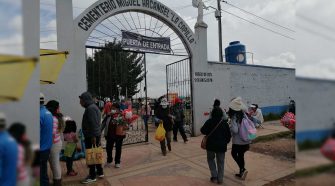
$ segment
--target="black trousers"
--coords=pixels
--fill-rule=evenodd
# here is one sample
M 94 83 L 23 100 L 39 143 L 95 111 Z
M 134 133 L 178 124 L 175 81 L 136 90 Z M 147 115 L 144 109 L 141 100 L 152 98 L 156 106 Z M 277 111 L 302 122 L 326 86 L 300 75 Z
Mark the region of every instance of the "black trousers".
M 67 173 L 71 173 L 69 172 L 73 171 L 73 165 L 74 157 L 76 153 L 76 149 L 75 149 L 71 157 L 66 157 L 66 161 Z
M 93 179 L 97 178 L 96 177 L 96 174 L 101 175 L 103 175 L 103 169 L 101 164 L 97 164 L 95 165 L 91 165 L 87 166 L 89 167 L 89 176 Z M 93 146 L 91 137 L 85 137 L 85 145 L 86 149 L 89 149 L 93 147 L 91 146 Z M 100 136 L 94 138 L 96 138 L 96 145 L 98 148 L 101 144 L 100 143 Z
M 113 161 L 113 148 L 115 143 L 115 149 L 116 147 L 115 154 L 115 164 L 120 164 L 121 162 L 121 157 L 122 149 L 123 139 L 125 138 L 119 138 L 105 137 L 106 141 L 107 160 L 107 163 L 112 163 Z
M 245 145 L 241 145 L 233 144 L 232 147 L 231 154 L 233 158 L 238 165 L 240 169 L 240 171 L 245 169 L 245 163 L 244 156 L 245 152 L 249 150 L 249 144 Z
M 185 133 L 184 125 L 183 122 L 175 122 L 175 124 L 173 126 L 173 139 L 176 140 L 177 140 L 178 131 L 178 129 L 184 141 L 186 141 L 187 137 Z
M 48 168 L 48 162 L 50 155 L 50 148 L 49 150 L 41 151 L 40 152 L 40 185 L 43 186 L 47 186 L 49 185 Z

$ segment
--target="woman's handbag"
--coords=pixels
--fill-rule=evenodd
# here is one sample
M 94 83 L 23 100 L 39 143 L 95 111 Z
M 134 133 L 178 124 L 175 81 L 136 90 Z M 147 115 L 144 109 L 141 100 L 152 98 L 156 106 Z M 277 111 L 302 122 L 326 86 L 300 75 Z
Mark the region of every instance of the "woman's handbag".
M 206 150 L 207 142 L 208 137 L 214 132 L 223 120 L 222 118 L 220 121 L 216 126 L 211 132 L 211 133 L 203 137 L 201 144 L 201 148 L 205 150 Z

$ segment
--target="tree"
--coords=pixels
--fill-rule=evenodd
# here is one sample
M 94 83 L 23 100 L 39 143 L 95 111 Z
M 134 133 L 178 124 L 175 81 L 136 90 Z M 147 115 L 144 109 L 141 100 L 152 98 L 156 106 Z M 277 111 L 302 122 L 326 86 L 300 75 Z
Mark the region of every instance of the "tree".
M 126 90 L 128 96 L 132 96 L 140 91 L 137 86 L 144 78 L 144 55 L 140 53 L 131 52 L 122 50 L 121 43 L 115 41 L 105 44 L 104 49 L 97 49 L 94 54 L 87 59 L 87 73 L 88 91 L 89 91 L 96 95 L 104 97 L 118 97 L 118 92 L 117 85 L 122 86 L 121 95 L 126 95 Z

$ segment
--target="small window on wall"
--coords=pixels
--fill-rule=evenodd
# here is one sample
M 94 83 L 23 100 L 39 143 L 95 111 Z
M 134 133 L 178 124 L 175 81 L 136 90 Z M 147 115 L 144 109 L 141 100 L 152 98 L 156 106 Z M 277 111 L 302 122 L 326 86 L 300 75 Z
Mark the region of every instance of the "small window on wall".
M 0 1 L 0 54 L 21 55 L 23 55 L 23 42 L 22 19 L 22 5 L 21 0 L 8 0 L 6 1 Z

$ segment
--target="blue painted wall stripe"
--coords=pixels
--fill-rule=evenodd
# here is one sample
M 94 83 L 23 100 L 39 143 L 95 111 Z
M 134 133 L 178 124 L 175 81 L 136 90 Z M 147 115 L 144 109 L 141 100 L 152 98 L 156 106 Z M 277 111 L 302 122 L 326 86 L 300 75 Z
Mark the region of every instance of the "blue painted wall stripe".
M 284 105 L 282 106 L 275 106 L 261 107 L 262 113 L 264 116 L 269 114 L 271 113 L 276 114 L 280 114 L 288 110 L 288 105 Z
M 330 136 L 332 132 L 332 130 L 330 129 L 323 129 L 321 130 L 313 130 L 296 132 L 296 139 L 298 143 L 301 143 L 308 140 L 311 141 L 320 141 Z

